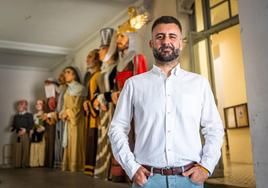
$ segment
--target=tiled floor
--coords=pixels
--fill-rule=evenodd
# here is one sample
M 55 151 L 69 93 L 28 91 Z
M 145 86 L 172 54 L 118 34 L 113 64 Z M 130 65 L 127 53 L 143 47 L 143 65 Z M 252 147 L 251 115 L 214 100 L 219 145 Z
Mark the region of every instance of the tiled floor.
M 214 178 L 207 180 L 208 183 L 213 184 L 230 185 L 240 187 L 256 188 L 255 177 L 254 172 L 252 164 L 232 163 L 230 161 L 227 149 L 223 146 L 223 152 L 222 158 L 223 156 L 224 172 L 224 178 Z
M 231 163 L 233 164 L 224 165 L 225 167 L 224 171 L 225 177 L 223 178 L 216 178 L 210 179 L 206 182 L 210 183 L 217 184 L 231 185 L 239 187 L 248 187 L 252 188 L 256 187 L 255 182 L 255 178 L 252 165 L 245 164 Z

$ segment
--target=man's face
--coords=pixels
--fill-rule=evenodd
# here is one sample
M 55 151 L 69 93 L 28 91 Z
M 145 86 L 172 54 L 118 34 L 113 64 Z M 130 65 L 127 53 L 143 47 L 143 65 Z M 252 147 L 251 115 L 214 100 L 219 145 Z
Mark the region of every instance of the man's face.
M 117 36 L 117 42 L 116 40 L 117 46 L 117 48 L 120 50 L 118 51 L 122 51 L 128 48 L 128 45 L 129 39 L 127 35 L 122 33 L 119 33 Z
M 160 24 L 156 26 L 153 30 L 152 34 L 152 38 L 150 42 L 150 47 L 152 48 L 153 52 L 155 58 L 159 63 L 164 64 L 171 62 L 175 60 L 179 57 L 179 54 L 182 49 L 182 39 L 181 32 L 179 28 L 176 24 L 171 23 L 169 24 Z
M 87 57 L 87 62 L 86 60 L 87 65 L 87 69 L 88 67 L 89 69 L 95 67 L 96 65 L 95 56 L 96 55 L 92 52 L 91 51 Z

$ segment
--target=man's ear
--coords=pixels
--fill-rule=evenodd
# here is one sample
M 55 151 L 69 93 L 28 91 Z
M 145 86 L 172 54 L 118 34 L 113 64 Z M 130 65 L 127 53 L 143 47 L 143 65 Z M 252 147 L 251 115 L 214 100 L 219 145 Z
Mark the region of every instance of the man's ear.
M 180 39 L 179 46 L 180 51 L 184 48 L 183 39 Z
M 153 41 L 151 39 L 149 42 L 149 47 L 152 48 L 153 48 Z

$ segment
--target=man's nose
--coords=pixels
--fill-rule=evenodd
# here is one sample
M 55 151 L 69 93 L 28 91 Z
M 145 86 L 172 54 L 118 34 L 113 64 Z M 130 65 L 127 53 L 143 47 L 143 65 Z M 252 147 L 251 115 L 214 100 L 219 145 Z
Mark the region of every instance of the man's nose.
M 165 36 L 162 41 L 163 44 L 170 44 L 171 43 L 171 39 L 167 36 Z

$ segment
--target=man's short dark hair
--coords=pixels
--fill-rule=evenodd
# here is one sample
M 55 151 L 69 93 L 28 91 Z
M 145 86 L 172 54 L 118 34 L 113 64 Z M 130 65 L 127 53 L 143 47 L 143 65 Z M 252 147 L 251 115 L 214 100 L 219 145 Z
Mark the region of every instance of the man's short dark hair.
M 162 16 L 158 18 L 154 21 L 154 22 L 152 26 L 152 30 L 150 31 L 154 31 L 153 30 L 157 25 L 162 24 L 176 24 L 182 33 L 182 27 L 180 22 L 175 18 L 171 16 Z

